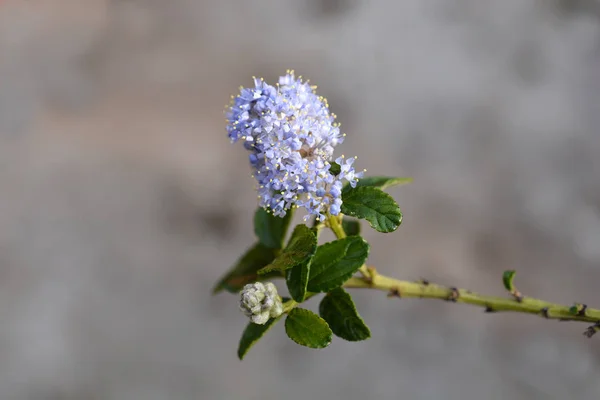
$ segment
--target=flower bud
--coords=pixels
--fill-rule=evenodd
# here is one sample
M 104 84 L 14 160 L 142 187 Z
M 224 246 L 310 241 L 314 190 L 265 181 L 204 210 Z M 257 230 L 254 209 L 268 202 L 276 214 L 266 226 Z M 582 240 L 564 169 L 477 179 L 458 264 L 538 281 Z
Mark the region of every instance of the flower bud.
M 245 285 L 240 294 L 240 303 L 239 307 L 242 312 L 251 319 L 254 324 L 265 324 L 271 318 L 279 317 L 283 312 L 283 305 L 276 288 L 274 284 L 269 282 L 265 283 L 265 284 L 258 282 Z

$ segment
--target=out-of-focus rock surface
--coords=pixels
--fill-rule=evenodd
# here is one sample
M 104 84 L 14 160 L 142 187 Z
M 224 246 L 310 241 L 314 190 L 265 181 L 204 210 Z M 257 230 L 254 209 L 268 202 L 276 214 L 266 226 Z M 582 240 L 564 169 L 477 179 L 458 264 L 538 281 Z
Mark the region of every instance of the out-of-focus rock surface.
M 362 1 L 358 0 L 213 1 L 172 0 L 3 0 L 0 9 L 0 398 L 10 400 L 314 399 L 598 399 L 600 395 L 600 342 L 583 338 L 584 325 L 556 323 L 517 315 L 490 315 L 466 306 L 415 300 L 389 300 L 379 293 L 356 292 L 355 300 L 373 331 L 373 339 L 357 344 L 336 340 L 327 351 L 309 351 L 288 341 L 279 326 L 240 363 L 234 353 L 245 322 L 232 295 L 209 296 L 211 285 L 252 241 L 251 215 L 256 203 L 243 149 L 227 144 L 222 113 L 229 96 L 256 74 L 272 80 L 290 67 L 320 86 L 348 135 L 343 153 L 359 155 L 359 165 L 373 174 L 411 175 L 415 184 L 391 190 L 406 214 L 403 226 L 395 234 L 366 233 L 373 244 L 371 261 L 382 271 L 409 279 L 423 278 L 501 295 L 500 275 L 503 269 L 518 268 L 518 285 L 524 293 L 564 303 L 579 301 L 600 307 L 600 5 L 597 1 L 471 0 Z

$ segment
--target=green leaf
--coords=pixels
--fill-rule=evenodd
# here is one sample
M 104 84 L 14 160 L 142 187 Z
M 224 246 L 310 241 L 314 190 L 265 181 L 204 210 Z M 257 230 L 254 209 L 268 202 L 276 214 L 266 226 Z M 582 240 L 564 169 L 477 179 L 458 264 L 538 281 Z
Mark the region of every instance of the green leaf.
M 285 330 L 289 338 L 298 344 L 311 348 L 325 348 L 331 343 L 332 337 L 332 332 L 326 321 L 311 311 L 300 308 L 294 308 L 289 313 L 285 322 Z
M 291 296 L 296 302 L 300 303 L 304 301 L 306 294 L 307 290 L 307 286 L 311 262 L 310 258 L 308 261 L 297 265 L 294 267 L 286 271 L 286 282 L 289 292 Z
M 516 274 L 516 270 L 508 270 L 503 273 L 503 283 L 506 289 L 507 290 L 512 293 L 515 289 L 513 283 L 514 278 Z
M 279 249 L 282 248 L 287 230 L 293 215 L 293 211 L 289 209 L 283 218 L 275 216 L 262 208 L 258 208 L 254 217 L 254 229 L 256 235 L 264 246 L 271 248 Z
M 335 335 L 349 341 L 359 341 L 368 339 L 371 335 L 370 330 L 359 315 L 350 294 L 341 288 L 336 288 L 327 294 L 322 300 L 319 306 L 319 313 L 323 319 L 327 322 Z
M 342 227 L 347 236 L 356 236 L 360 235 L 360 222 L 354 219 L 352 219 L 344 217 L 342 221 Z
M 242 360 L 246 354 L 255 343 L 277 322 L 281 319 L 281 315 L 280 317 L 270 319 L 266 324 L 262 325 L 255 324 L 251 322 L 247 325 L 241 337 L 239 344 L 237 353 L 240 360 Z
M 307 290 L 311 292 L 326 292 L 340 286 L 354 274 L 364 263 L 368 256 L 370 248 L 368 243 L 360 236 L 350 236 L 345 238 L 324 244 L 318 247 L 316 253 L 311 262 L 310 272 L 308 281 Z
M 264 274 L 275 270 L 284 271 L 292 268 L 303 263 L 308 262 L 315 252 L 317 245 L 317 239 L 315 231 L 303 224 L 299 224 L 294 230 L 286 248 L 282 250 L 280 254 L 270 264 L 258 271 L 259 274 Z
M 380 232 L 388 233 L 396 230 L 399 226 L 402 220 L 402 214 L 397 204 L 391 196 L 378 188 L 374 187 L 363 186 L 349 189 L 347 192 L 342 194 L 342 205 L 341 209 L 342 213 L 369 221 L 371 227 Z
M 392 177 L 376 176 L 374 177 L 367 177 L 360 179 L 357 184 L 357 187 L 366 187 L 364 186 L 372 187 L 376 187 L 382 190 L 392 186 L 398 185 L 402 185 L 410 183 L 414 180 L 409 177 Z
M 268 248 L 259 243 L 249 249 L 230 270 L 229 272 L 222 277 L 213 290 L 214 295 L 222 290 L 226 290 L 233 293 L 239 292 L 243 287 L 246 284 L 260 280 L 265 280 L 278 275 L 277 273 L 266 274 L 259 277 L 257 271 L 272 262 L 275 258 L 276 250 Z
M 341 171 L 341 166 L 335 162 L 331 162 L 329 172 L 335 176 L 339 175 Z

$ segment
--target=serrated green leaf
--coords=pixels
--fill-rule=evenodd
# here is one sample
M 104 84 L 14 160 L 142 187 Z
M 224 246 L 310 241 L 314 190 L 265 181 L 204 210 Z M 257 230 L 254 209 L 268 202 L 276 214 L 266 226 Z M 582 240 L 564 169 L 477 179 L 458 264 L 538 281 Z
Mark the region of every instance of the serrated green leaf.
M 307 289 L 309 292 L 326 292 L 340 286 L 347 280 L 363 265 L 369 254 L 369 245 L 361 236 L 350 236 L 348 237 L 324 244 L 318 247 L 315 256 L 312 258 Z
M 367 220 L 373 228 L 380 232 L 388 233 L 396 230 L 402 222 L 402 214 L 397 204 L 391 196 L 380 189 L 375 187 L 364 186 L 362 187 L 351 188 L 341 196 L 343 201 L 341 208 L 342 213 L 355 217 Z
M 226 290 L 233 293 L 239 292 L 243 287 L 246 284 L 261 280 L 265 280 L 278 275 L 278 273 L 265 274 L 259 277 L 257 273 L 260 269 L 269 264 L 275 259 L 276 254 L 276 250 L 268 248 L 258 242 L 246 252 L 229 271 L 224 275 L 213 289 L 213 295 L 223 290 Z
M 516 270 L 508 270 L 503 273 L 503 283 L 506 289 L 507 290 L 512 293 L 514 289 L 513 281 L 516 274 Z
M 300 308 L 294 308 L 289 313 L 285 322 L 285 330 L 289 338 L 298 344 L 311 348 L 325 348 L 331 343 L 332 337 L 332 332 L 326 321 L 311 311 Z
M 359 341 L 368 339 L 371 335 L 370 330 L 359 315 L 350 294 L 341 288 L 336 288 L 327 294 L 320 303 L 319 308 L 319 313 L 324 320 L 328 323 L 330 328 L 335 335 L 349 341 Z
M 357 220 L 344 217 L 342 221 L 342 227 L 347 236 L 356 236 L 360 235 L 360 222 Z
M 242 360 L 246 354 L 255 343 L 277 322 L 281 319 L 281 315 L 280 317 L 270 319 L 266 324 L 262 325 L 255 324 L 251 322 L 247 325 L 240 339 L 237 353 L 240 360 Z
M 276 270 L 281 271 L 285 271 L 303 263 L 308 262 L 315 252 L 317 245 L 317 239 L 315 231 L 303 224 L 299 224 L 294 230 L 288 244 L 270 264 L 258 271 L 259 274 L 264 274 Z
M 304 301 L 306 294 L 307 290 L 307 286 L 311 262 L 310 258 L 308 261 L 297 265 L 294 267 L 286 271 L 286 282 L 289 292 L 291 296 L 296 302 L 300 303 Z
M 356 187 L 376 187 L 384 190 L 389 187 L 398 185 L 402 185 L 410 183 L 414 180 L 409 177 L 393 177 L 375 176 L 373 177 L 367 177 L 359 179 Z
M 283 247 L 286 233 L 293 215 L 293 210 L 288 210 L 284 218 L 275 216 L 262 208 L 258 208 L 254 217 L 254 229 L 256 235 L 264 246 L 271 248 L 279 249 Z

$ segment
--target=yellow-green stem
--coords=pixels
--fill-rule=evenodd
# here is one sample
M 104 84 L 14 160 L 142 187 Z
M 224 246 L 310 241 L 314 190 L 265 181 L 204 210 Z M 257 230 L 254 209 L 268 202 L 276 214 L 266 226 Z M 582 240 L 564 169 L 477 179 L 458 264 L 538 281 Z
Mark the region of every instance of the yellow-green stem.
M 328 219 L 327 220 L 330 228 L 338 239 L 342 239 L 346 237 L 347 236 L 341 225 L 340 221 L 342 217 L 341 214 L 338 216 L 334 216 L 328 213 L 327 214 Z
M 300 303 L 298 303 L 292 299 L 291 299 L 284 303 L 283 304 L 283 311 L 284 313 L 288 313 L 299 304 Z
M 600 310 L 581 305 L 577 305 L 574 312 L 574 306 L 566 306 L 528 297 L 514 296 L 507 298 L 482 295 L 467 290 L 451 287 L 447 287 L 423 281 L 416 282 L 401 280 L 378 274 L 374 268 L 362 265 L 359 270 L 362 276 L 351 277 L 343 286 L 347 288 L 367 288 L 385 291 L 392 297 L 419 298 L 437 299 L 483 307 L 486 312 L 512 312 L 532 314 L 548 319 L 567 321 L 577 321 L 593 323 L 584 334 L 590 337 L 600 330 Z M 327 213 L 327 224 L 339 240 L 347 236 L 341 224 L 342 214 L 335 216 Z M 298 304 L 294 302 L 286 305 L 286 313 Z
M 514 298 L 506 298 L 482 295 L 463 289 L 442 286 L 424 281 L 414 282 L 395 279 L 376 273 L 374 269 L 370 268 L 371 273 L 369 280 L 362 277 L 352 277 L 343 286 L 347 288 L 367 288 L 385 291 L 392 297 L 411 298 L 423 298 L 436 299 L 468 304 L 482 307 L 488 312 L 513 312 L 533 314 L 550 319 L 581 321 L 581 322 L 596 323 L 600 322 L 600 310 L 585 307 L 582 311 L 574 314 L 570 311 L 572 307 L 552 303 L 524 296 L 521 301 Z

